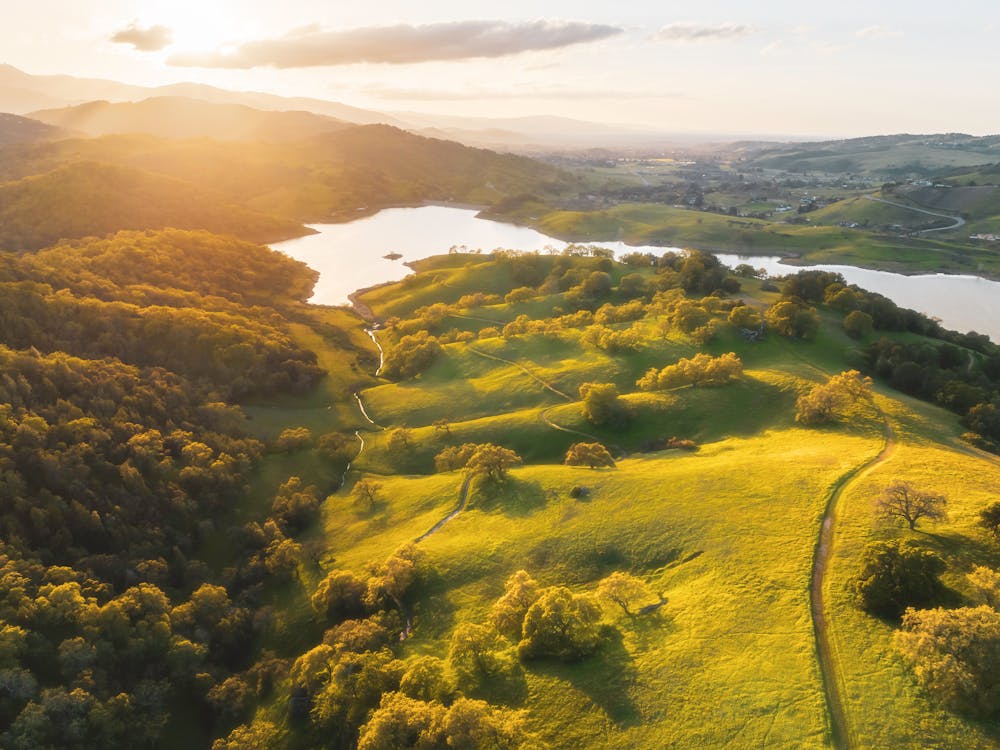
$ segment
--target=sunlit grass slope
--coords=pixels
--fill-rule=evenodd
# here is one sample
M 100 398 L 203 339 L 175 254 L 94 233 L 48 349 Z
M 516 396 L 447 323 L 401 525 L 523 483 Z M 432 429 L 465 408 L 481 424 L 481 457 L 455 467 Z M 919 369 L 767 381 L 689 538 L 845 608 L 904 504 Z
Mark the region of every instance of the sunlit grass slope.
M 871 424 L 854 432 L 819 433 L 792 428 L 715 442 L 693 455 L 672 451 L 623 460 L 616 469 L 595 471 L 555 466 L 535 466 L 517 470 L 501 492 L 472 494 L 471 508 L 422 543 L 431 578 L 415 612 L 415 638 L 406 646 L 410 652 L 441 653 L 458 621 L 483 621 L 507 574 L 524 567 L 546 584 L 569 584 L 581 591 L 592 590 L 597 579 L 617 569 L 628 569 L 670 598 L 660 617 L 618 619 L 621 637 L 607 644 L 597 656 L 573 666 L 529 666 L 517 678 L 524 681 L 514 705 L 528 709 L 532 726 L 555 747 L 824 746 L 826 729 L 821 688 L 814 659 L 808 588 L 815 533 L 831 485 L 848 469 L 878 451 L 877 429 Z M 345 498 L 331 503 L 327 520 L 336 565 L 357 568 L 425 531 L 453 507 L 461 479 L 456 473 L 423 478 L 382 478 L 385 504 L 373 514 L 361 513 Z M 570 499 L 569 490 L 579 484 L 591 489 L 586 500 Z M 500 685 L 492 699 L 504 701 L 511 686 Z
M 831 626 L 846 693 L 849 728 L 856 747 L 940 747 L 993 748 L 999 740 L 995 727 L 965 719 L 938 706 L 917 688 L 912 676 L 890 644 L 895 625 L 867 615 L 857 608 L 852 585 L 858 574 L 860 556 L 867 541 L 913 538 L 936 552 L 947 562 L 946 582 L 952 607 L 972 603 L 970 587 L 964 577 L 974 565 L 1000 566 L 1000 551 L 976 525 L 979 510 L 1000 496 L 1000 461 L 971 451 L 953 441 L 954 425 L 939 412 L 910 401 L 886 401 L 885 407 L 899 434 L 899 443 L 886 460 L 859 478 L 842 497 L 838 518 L 838 541 L 834 549 L 827 592 L 833 607 Z M 948 522 L 922 525 L 914 532 L 875 519 L 874 499 L 887 483 L 899 478 L 949 497 Z

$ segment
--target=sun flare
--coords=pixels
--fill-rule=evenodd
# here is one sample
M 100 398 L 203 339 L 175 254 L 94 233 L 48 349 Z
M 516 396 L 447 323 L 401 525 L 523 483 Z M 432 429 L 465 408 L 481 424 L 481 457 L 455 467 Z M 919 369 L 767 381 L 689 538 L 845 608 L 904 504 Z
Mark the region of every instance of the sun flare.
M 172 33 L 172 42 L 169 49 L 173 52 L 203 52 L 216 50 L 247 37 L 248 30 L 246 22 L 237 9 L 225 2 L 219 3 L 176 2 L 174 3 L 158 3 L 150 10 L 149 19 L 170 29 Z

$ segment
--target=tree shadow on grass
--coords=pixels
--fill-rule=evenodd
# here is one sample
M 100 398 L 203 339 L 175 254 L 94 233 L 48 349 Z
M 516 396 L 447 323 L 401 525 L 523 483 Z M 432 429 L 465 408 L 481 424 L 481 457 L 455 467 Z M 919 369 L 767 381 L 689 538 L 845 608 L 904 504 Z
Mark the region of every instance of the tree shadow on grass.
M 635 641 L 643 651 L 659 647 L 665 638 L 677 632 L 678 627 L 673 616 L 669 614 L 665 606 L 649 614 L 634 614 L 620 620 L 620 626 L 630 631 Z
M 546 505 L 552 499 L 549 492 L 544 489 L 540 482 L 532 480 L 524 480 L 509 476 L 501 483 L 485 482 L 481 480 L 476 481 L 470 490 L 469 505 L 484 511 L 501 510 L 505 515 L 513 517 L 524 517 L 532 514 Z
M 533 671 L 564 680 L 586 696 L 616 725 L 622 727 L 638 725 L 642 720 L 640 712 L 631 697 L 631 691 L 639 676 L 624 643 L 622 632 L 613 628 L 607 628 L 604 640 L 599 650 L 593 655 L 573 664 L 567 664 L 551 661 L 532 661 L 527 667 Z
M 480 679 L 479 684 L 474 686 L 466 686 L 465 692 L 469 697 L 482 699 L 492 704 L 499 704 L 514 708 L 523 706 L 527 699 L 529 692 L 524 669 L 512 654 L 508 661 L 505 657 L 503 668 L 497 673 Z
M 975 565 L 981 565 L 989 567 L 997 567 L 1000 562 L 1000 545 L 989 536 L 985 534 L 972 536 L 955 532 L 938 532 L 921 528 L 917 528 L 913 533 L 923 540 L 927 546 L 947 561 L 959 560 Z

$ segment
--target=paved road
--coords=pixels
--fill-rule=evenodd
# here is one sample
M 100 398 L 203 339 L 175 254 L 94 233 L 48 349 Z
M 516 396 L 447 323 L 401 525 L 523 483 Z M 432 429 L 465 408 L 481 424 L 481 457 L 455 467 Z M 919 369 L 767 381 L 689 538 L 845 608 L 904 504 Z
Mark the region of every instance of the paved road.
M 934 232 L 947 231 L 955 229 L 967 224 L 964 218 L 950 214 L 941 213 L 879 198 L 869 195 L 864 195 L 863 197 L 874 202 L 879 202 L 896 207 L 932 216 L 949 219 L 954 222 L 952 225 L 921 230 L 916 233 L 924 234 Z

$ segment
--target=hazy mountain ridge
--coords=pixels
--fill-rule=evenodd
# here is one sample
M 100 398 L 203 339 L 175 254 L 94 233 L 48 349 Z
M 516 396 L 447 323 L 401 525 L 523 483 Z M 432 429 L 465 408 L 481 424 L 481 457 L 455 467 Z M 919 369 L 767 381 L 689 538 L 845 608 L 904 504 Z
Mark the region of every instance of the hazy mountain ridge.
M 30 116 L 39 121 L 93 136 L 113 134 L 144 133 L 167 138 L 193 138 L 208 137 L 223 140 L 296 140 L 347 127 L 349 123 L 325 116 L 303 111 L 266 111 L 239 104 L 214 103 L 186 97 L 173 96 L 151 98 L 136 102 L 115 103 L 104 101 L 96 101 L 67 108 L 34 112 Z
M 65 137 L 66 133 L 60 128 L 31 119 L 12 114 L 0 113 L 0 148 L 14 144 L 31 143 Z

